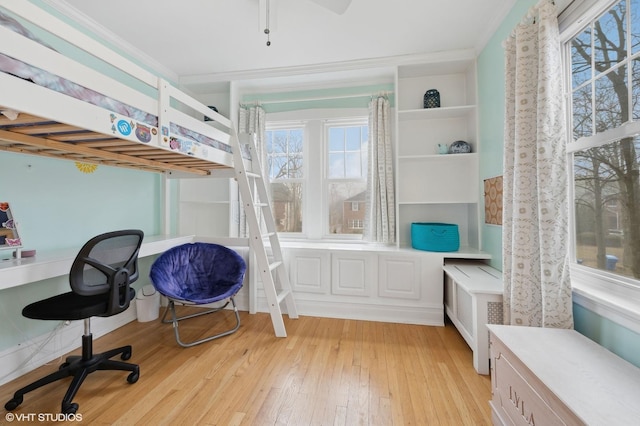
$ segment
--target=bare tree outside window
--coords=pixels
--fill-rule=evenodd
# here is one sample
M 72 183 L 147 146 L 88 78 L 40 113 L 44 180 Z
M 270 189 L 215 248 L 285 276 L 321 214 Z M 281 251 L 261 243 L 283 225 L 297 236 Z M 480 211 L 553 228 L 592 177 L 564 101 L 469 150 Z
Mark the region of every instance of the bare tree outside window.
M 302 216 L 303 184 L 304 173 L 303 162 L 304 130 L 300 128 L 266 130 L 267 164 L 271 187 L 271 202 L 278 232 L 297 233 L 302 232 Z
M 586 266 L 633 278 L 640 278 L 640 138 L 631 129 L 625 134 L 629 122 L 640 121 L 640 0 L 622 0 L 590 24 L 584 31 L 571 40 L 572 106 L 573 132 L 574 140 L 582 139 L 590 147 L 573 153 L 574 162 L 576 261 Z M 622 129 L 617 137 L 607 138 L 607 130 Z

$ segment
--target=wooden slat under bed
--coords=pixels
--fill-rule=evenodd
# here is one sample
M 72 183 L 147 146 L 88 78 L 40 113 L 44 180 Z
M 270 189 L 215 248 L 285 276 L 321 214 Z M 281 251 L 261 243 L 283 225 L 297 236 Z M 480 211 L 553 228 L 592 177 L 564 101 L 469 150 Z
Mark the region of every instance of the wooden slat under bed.
M 28 114 L 20 113 L 16 120 L 11 120 L 0 113 L 0 150 L 104 165 L 130 168 L 161 173 L 175 171 L 207 176 L 214 169 L 228 169 L 228 166 L 214 163 L 147 145 L 129 141 L 36 117 Z

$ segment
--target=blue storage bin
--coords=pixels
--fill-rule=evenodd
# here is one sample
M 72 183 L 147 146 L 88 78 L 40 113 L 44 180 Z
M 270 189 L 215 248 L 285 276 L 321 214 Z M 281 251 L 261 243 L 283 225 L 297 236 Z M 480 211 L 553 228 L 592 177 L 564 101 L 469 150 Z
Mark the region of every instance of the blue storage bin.
M 458 225 L 454 224 L 426 222 L 428 223 L 411 223 L 411 239 L 412 247 L 419 250 L 441 252 L 458 251 L 460 246 Z

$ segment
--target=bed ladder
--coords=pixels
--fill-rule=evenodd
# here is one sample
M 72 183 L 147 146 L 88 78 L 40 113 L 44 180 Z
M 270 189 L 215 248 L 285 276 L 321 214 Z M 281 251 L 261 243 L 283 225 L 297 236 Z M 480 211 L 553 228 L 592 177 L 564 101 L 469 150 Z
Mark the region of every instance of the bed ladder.
M 233 150 L 235 174 L 248 225 L 250 246 L 255 256 L 255 261 L 263 285 L 274 330 L 277 337 L 287 337 L 281 306 L 284 301 L 289 318 L 298 318 L 298 315 L 286 267 L 284 261 L 273 214 L 270 203 L 265 180 L 263 176 L 261 164 L 253 135 L 249 136 L 247 144 L 251 158 L 251 171 L 247 169 L 242 153 L 243 151 L 236 130 L 232 128 L 231 135 L 231 145 Z M 267 253 L 267 245 L 271 247 L 271 262 Z M 267 231 L 263 231 L 260 222 L 262 217 Z

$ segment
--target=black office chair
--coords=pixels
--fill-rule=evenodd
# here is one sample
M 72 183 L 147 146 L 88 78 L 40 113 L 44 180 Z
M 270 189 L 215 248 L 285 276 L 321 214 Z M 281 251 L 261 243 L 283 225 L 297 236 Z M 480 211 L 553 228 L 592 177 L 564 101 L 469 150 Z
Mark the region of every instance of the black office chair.
M 131 300 L 135 298 L 135 290 L 129 286 L 139 277 L 137 259 L 144 233 L 139 230 L 122 230 L 98 235 L 90 240 L 83 246 L 72 264 L 69 279 L 72 291 L 45 299 L 28 305 L 22 311 L 23 316 L 34 319 L 66 321 L 84 319 L 84 334 L 82 338 L 82 356 L 71 356 L 54 372 L 15 392 L 14 397 L 5 404 L 5 410 L 12 411 L 22 403 L 24 394 L 58 380 L 71 376 L 73 378 L 62 401 L 62 413 L 72 414 L 77 412 L 78 404 L 72 402 L 86 376 L 97 370 L 116 370 L 131 371 L 127 378 L 128 383 L 135 383 L 139 377 L 139 365 L 109 359 L 117 355 L 123 360 L 127 360 L 131 357 L 132 347 L 128 345 L 99 354 L 93 354 L 92 345 L 93 341 L 90 329 L 90 317 L 96 316 L 107 317 L 120 313 L 128 308 Z

